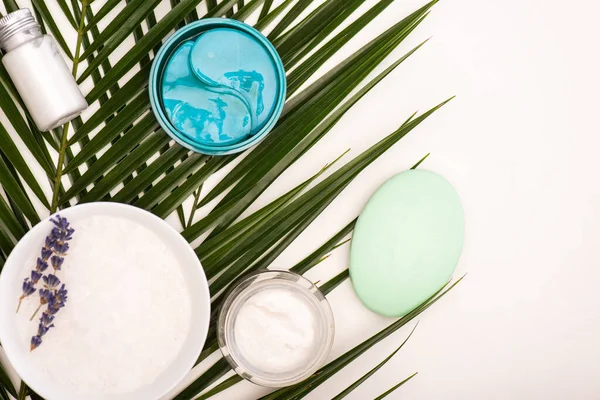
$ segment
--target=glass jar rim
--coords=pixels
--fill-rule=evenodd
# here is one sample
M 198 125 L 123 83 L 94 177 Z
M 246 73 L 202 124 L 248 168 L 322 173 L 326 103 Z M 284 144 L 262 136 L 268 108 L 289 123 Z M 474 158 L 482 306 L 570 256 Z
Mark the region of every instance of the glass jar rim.
M 313 374 L 324 364 L 333 344 L 335 332 L 335 324 L 332 310 L 326 298 L 312 282 L 298 274 L 284 270 L 258 270 L 235 281 L 225 295 L 223 303 L 219 312 L 217 326 L 217 337 L 219 346 L 225 358 L 238 375 L 258 385 L 269 387 L 283 387 L 299 383 Z M 236 315 L 242 305 L 259 290 L 285 287 L 300 291 L 315 308 L 321 336 L 318 341 L 319 345 L 311 356 L 309 362 L 303 364 L 300 368 L 280 374 L 275 374 L 265 371 L 261 371 L 253 366 L 242 357 L 232 338 Z

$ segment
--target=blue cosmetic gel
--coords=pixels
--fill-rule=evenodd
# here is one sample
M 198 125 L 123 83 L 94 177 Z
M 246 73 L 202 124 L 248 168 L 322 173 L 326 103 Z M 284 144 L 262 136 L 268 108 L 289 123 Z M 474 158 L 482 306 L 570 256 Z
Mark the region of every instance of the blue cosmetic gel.
M 190 57 L 190 64 L 195 75 L 201 80 L 209 85 L 230 87 L 244 96 L 252 106 L 253 122 L 253 132 L 261 129 L 266 121 L 270 116 L 277 100 L 277 95 L 280 90 L 272 57 L 264 46 L 249 34 L 238 29 L 224 28 L 216 28 L 203 33 L 197 38 Z
M 220 85 L 216 86 L 208 85 L 198 80 L 190 68 L 190 54 L 194 45 L 194 41 L 188 41 L 181 44 L 170 58 L 166 66 L 162 84 L 162 97 L 164 109 L 170 121 L 177 130 L 193 140 L 209 145 L 220 144 L 231 144 L 241 141 L 251 133 L 253 122 L 252 108 L 246 97 L 233 89 Z
M 204 32 L 191 40 L 184 41 L 175 50 L 166 64 L 161 87 L 163 108 L 168 118 L 175 129 L 192 140 L 208 146 L 217 146 L 235 144 L 259 132 L 270 118 L 273 111 L 276 107 L 277 97 L 280 91 L 272 56 L 263 45 L 248 34 L 238 29 L 226 28 L 215 28 Z

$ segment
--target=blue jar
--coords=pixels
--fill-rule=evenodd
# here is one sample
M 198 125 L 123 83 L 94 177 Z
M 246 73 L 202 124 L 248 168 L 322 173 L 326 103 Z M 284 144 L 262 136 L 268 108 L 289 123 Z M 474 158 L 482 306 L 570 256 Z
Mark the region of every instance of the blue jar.
M 286 78 L 282 62 L 274 47 L 259 31 L 248 25 L 232 19 L 213 18 L 200 20 L 187 25 L 170 36 L 157 53 L 151 68 L 149 80 L 149 93 L 152 109 L 162 129 L 182 146 L 198 152 L 210 155 L 223 155 L 237 153 L 249 148 L 261 141 L 273 128 L 282 112 L 286 96 Z

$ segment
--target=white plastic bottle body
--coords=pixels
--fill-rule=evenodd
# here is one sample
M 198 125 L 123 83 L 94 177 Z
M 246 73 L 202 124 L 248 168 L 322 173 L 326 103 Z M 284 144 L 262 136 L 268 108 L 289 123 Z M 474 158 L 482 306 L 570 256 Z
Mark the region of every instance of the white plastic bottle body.
M 38 129 L 43 132 L 53 129 L 73 119 L 87 108 L 87 103 L 57 47 L 52 37 L 48 35 L 42 35 L 26 42 L 7 52 L 1 59 L 14 84 Z

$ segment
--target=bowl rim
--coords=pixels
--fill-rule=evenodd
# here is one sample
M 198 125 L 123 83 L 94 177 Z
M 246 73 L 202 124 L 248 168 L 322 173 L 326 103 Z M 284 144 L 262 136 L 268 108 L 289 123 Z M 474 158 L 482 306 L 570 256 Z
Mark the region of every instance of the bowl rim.
M 236 20 L 221 18 L 206 18 L 188 24 L 168 37 L 157 53 L 152 63 L 149 76 L 148 92 L 152 111 L 162 129 L 175 141 L 182 146 L 196 152 L 209 155 L 227 155 L 241 152 L 255 145 L 264 139 L 276 124 L 284 109 L 287 89 L 286 75 L 282 60 L 272 43 L 259 31 L 247 24 Z M 226 27 L 238 29 L 249 34 L 259 42 L 267 51 L 272 58 L 278 80 L 279 89 L 274 107 L 269 118 L 258 132 L 242 142 L 224 146 L 206 146 L 188 139 L 181 134 L 169 123 L 160 103 L 158 91 L 159 71 L 167 54 L 171 53 L 173 46 L 177 45 L 179 39 L 193 30 L 212 25 L 219 28 Z
M 200 261 L 189 244 L 174 228 L 161 218 L 143 209 L 126 204 L 111 202 L 95 202 L 77 205 L 57 212 L 39 222 L 22 237 L 11 252 L 0 275 L 0 289 L 9 287 L 15 276 L 20 274 L 25 267 L 18 264 L 18 259 L 23 251 L 27 251 L 32 244 L 29 240 L 38 237 L 42 228 L 44 237 L 52 226 L 49 220 L 57 215 L 69 218 L 69 214 L 89 215 L 98 214 L 128 217 L 146 227 L 162 238 L 168 237 L 171 247 L 182 253 L 181 258 L 197 261 L 185 269 L 199 279 L 195 285 L 203 289 L 194 293 L 190 289 L 191 315 L 190 330 L 178 354 L 169 368 L 162 372 L 160 378 L 167 370 L 171 373 L 165 378 L 167 382 L 154 392 L 148 389 L 148 385 L 141 386 L 134 392 L 93 396 L 94 400 L 114 399 L 123 400 L 137 399 L 150 400 L 163 398 L 181 382 L 193 367 L 206 341 L 210 322 L 211 305 L 208 282 Z M 79 399 L 81 394 L 65 392 L 55 386 L 47 384 L 48 380 L 43 381 L 37 378 L 35 368 L 31 368 L 31 363 L 24 358 L 23 351 L 14 346 L 13 327 L 5 320 L 15 312 L 9 301 L 0 308 L 0 336 L 7 359 L 22 380 L 36 392 L 48 400 Z M 8 296 L 9 290 L 0 290 Z M 11 260 L 17 257 L 17 264 Z

